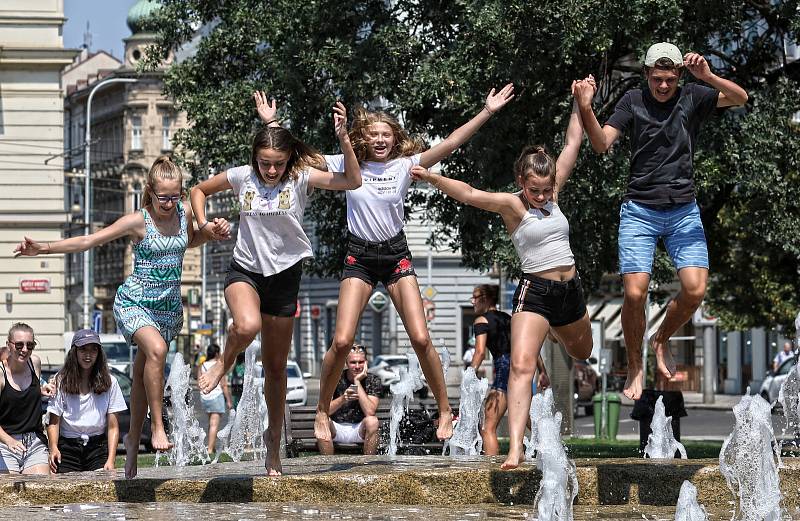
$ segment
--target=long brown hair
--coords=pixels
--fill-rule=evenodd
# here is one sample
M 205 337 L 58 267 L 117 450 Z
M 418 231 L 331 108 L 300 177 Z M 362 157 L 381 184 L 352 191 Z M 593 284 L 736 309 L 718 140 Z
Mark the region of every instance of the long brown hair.
M 498 301 L 499 291 L 499 285 L 489 284 L 480 284 L 475 287 L 491 306 L 496 306 Z
M 524 182 L 528 177 L 533 176 L 543 178 L 550 178 L 551 182 L 555 185 L 556 175 L 556 163 L 548 153 L 543 145 L 530 145 L 525 147 L 520 155 L 514 164 L 514 172 L 515 176 L 520 182 Z
M 64 365 L 58 374 L 57 378 L 58 384 L 58 389 L 68 394 L 80 394 L 81 372 L 80 366 L 78 361 L 77 346 L 72 345 L 66 357 Z M 90 391 L 96 394 L 101 394 L 107 391 L 111 386 L 111 376 L 108 369 L 107 358 L 101 345 L 98 347 L 98 355 L 89 373 L 89 385 Z
M 388 156 L 389 160 L 412 155 L 424 151 L 424 146 L 422 142 L 409 136 L 407 132 L 402 128 L 396 118 L 385 112 L 370 112 L 360 106 L 355 109 L 353 124 L 349 134 L 358 161 L 368 160 L 368 156 L 369 126 L 380 122 L 387 124 L 391 129 L 394 135 L 395 142 Z
M 183 181 L 183 173 L 178 165 L 173 162 L 169 156 L 164 155 L 158 157 L 154 162 L 149 171 L 147 176 L 146 189 L 142 197 L 141 204 L 142 209 L 148 206 L 153 202 L 153 194 L 156 181 L 160 179 L 174 180 L 176 179 L 181 180 L 181 186 Z
M 279 182 L 285 181 L 290 176 L 296 180 L 301 171 L 309 167 L 319 165 L 320 154 L 314 149 L 295 137 L 287 129 L 280 127 L 264 127 L 255 134 L 252 144 L 251 153 L 251 167 L 261 180 L 262 176 L 258 167 L 257 156 L 258 151 L 264 149 L 272 149 L 290 154 L 285 171 Z

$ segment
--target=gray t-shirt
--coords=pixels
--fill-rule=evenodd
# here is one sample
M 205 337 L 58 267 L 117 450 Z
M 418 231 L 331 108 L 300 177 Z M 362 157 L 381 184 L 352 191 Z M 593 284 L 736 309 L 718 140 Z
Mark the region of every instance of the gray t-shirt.
M 305 171 L 301 172 L 296 180 L 291 177 L 273 187 L 266 186 L 249 165 L 227 169 L 227 177 L 240 203 L 240 217 L 238 234 L 232 258 L 241 266 L 250 271 L 268 276 L 284 271 L 303 259 L 313 257 L 310 241 L 302 227 L 304 210 L 308 201 L 309 189 L 309 173 Z

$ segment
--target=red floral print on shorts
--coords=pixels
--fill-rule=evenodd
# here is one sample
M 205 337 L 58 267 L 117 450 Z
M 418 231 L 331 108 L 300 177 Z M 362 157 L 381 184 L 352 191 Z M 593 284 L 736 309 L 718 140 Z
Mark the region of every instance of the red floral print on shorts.
M 407 258 L 403 258 L 398 262 L 397 266 L 394 271 L 394 273 L 398 273 L 411 271 L 413 268 L 411 261 Z
M 354 265 L 356 262 L 356 258 L 350 255 L 348 255 L 345 260 L 345 263 L 349 265 Z

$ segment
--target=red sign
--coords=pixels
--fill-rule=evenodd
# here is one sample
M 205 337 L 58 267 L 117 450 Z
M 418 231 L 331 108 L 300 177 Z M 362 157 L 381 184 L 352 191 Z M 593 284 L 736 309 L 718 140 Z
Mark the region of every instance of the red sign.
M 319 319 L 321 315 L 321 306 L 317 305 L 312 305 L 310 308 L 310 315 L 312 319 Z
M 34 293 L 32 292 L 46 293 L 50 291 L 50 279 L 21 279 L 19 283 L 19 288 L 20 292 L 25 293 Z

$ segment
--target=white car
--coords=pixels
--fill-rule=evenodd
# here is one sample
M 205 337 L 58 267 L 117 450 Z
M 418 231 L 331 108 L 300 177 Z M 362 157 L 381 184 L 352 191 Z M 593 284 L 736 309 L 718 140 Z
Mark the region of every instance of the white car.
M 776 404 L 781 386 L 797 363 L 797 358 L 794 356 L 787 359 L 779 366 L 777 372 L 769 371 L 764 380 L 760 389 L 759 394 L 767 401 L 774 406 Z
M 387 395 L 390 390 L 390 386 L 400 380 L 400 370 L 408 371 L 408 358 L 404 355 L 377 355 L 369 368 L 369 373 L 376 375 L 380 378 L 382 390 L 382 396 Z M 423 374 L 422 379 L 426 386 L 418 391 L 418 395 L 422 398 L 427 397 L 428 392 L 427 383 Z
M 303 375 L 298 364 L 292 360 L 288 360 L 286 369 L 287 373 L 286 402 L 290 407 L 299 406 L 305 406 L 307 403 L 307 386 Z M 255 374 L 260 376 L 255 378 L 255 383 L 263 389 L 264 381 L 264 375 L 263 366 L 261 361 L 256 361 L 257 370 Z

